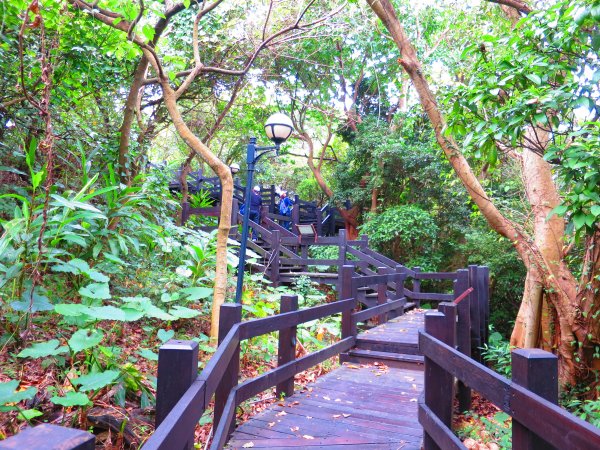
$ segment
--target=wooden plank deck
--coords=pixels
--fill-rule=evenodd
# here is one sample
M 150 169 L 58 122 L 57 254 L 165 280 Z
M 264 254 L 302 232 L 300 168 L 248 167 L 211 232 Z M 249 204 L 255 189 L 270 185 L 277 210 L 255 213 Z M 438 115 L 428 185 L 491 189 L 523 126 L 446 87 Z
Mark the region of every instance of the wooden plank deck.
M 358 334 L 357 339 L 357 347 L 377 351 L 384 351 L 396 353 L 413 354 L 418 354 L 418 330 L 423 327 L 424 321 L 425 310 L 420 309 L 410 311 L 383 324 Z
M 417 399 L 423 388 L 423 372 L 419 370 L 397 369 L 382 365 L 366 365 L 344 364 L 339 368 L 322 377 L 291 397 L 256 416 L 236 429 L 226 447 L 231 449 L 252 448 L 287 449 L 292 447 L 314 449 L 348 449 L 354 447 L 362 449 L 391 449 L 416 450 L 421 448 L 422 430 L 417 419 Z

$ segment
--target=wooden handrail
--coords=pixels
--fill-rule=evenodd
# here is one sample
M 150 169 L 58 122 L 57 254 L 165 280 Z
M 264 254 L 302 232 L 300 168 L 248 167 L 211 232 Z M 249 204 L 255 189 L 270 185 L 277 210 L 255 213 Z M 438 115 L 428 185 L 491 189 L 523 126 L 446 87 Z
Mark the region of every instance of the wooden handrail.
M 239 324 L 240 340 L 245 340 L 285 328 L 294 326 L 331 315 L 348 311 L 354 308 L 356 304 L 356 300 L 352 298 L 296 311 L 280 314 L 265 318 L 257 319 Z
M 514 421 L 542 439 L 557 449 L 582 450 L 600 447 L 600 429 L 569 413 L 560 407 L 522 386 L 505 378 L 426 332 L 419 331 L 419 347 L 426 359 L 431 361 L 446 372 L 476 391 L 512 417 Z M 420 421 L 426 431 L 435 441 L 439 448 L 466 448 L 448 445 L 452 431 L 437 416 L 431 409 L 422 404 L 419 413 Z

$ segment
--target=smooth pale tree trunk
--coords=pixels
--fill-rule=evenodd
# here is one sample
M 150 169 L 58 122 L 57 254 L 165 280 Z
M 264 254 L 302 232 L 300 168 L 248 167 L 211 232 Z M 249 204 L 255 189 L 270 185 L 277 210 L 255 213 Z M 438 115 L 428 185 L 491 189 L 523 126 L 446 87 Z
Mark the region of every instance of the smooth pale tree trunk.
M 221 208 L 217 233 L 216 260 L 214 287 L 211 320 L 211 339 L 216 340 L 218 336 L 219 316 L 220 307 L 224 302 L 226 297 L 227 277 L 227 242 L 231 225 L 233 190 L 233 179 L 229 167 L 214 154 L 210 150 L 189 128 L 185 123 L 177 105 L 177 99 L 175 91 L 171 88 L 167 79 L 163 76 L 159 78 L 163 91 L 163 96 L 169 115 L 178 134 L 197 155 L 208 164 L 220 180 L 222 189 Z M 152 55 L 148 54 L 147 57 L 152 61 Z M 160 74 L 158 66 L 154 69 Z

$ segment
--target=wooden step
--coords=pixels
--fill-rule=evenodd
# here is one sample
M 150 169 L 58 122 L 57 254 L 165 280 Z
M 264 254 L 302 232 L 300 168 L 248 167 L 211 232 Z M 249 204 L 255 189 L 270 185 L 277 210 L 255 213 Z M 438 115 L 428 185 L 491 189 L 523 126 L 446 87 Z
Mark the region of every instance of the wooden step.
M 398 368 L 423 370 L 424 357 L 420 355 L 385 352 L 354 348 L 345 353 L 340 354 L 340 362 L 345 362 L 363 364 L 373 363 L 375 361 L 383 363 L 388 366 Z
M 363 350 L 367 350 L 381 352 L 415 355 L 419 355 L 418 342 L 412 342 L 384 341 L 377 339 L 377 337 L 372 338 L 359 335 L 356 340 L 356 348 Z

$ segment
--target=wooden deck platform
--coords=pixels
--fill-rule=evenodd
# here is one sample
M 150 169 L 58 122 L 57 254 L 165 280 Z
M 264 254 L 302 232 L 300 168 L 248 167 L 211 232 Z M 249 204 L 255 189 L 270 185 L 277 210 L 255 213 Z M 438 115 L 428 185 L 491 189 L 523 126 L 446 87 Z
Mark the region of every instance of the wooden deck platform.
M 418 329 L 423 328 L 425 310 L 412 310 L 381 325 L 358 334 L 357 339 L 357 346 L 364 349 L 410 354 L 418 354 Z
M 417 309 L 358 335 L 357 343 L 359 347 L 342 356 L 346 363 L 287 399 L 277 404 L 238 427 L 231 437 L 227 449 L 254 448 L 285 449 L 293 448 L 322 449 L 388 449 L 419 450 L 421 445 L 422 430 L 417 418 L 417 400 L 423 388 L 422 358 L 418 353 L 417 341 L 419 328 L 423 326 L 424 312 Z
M 226 447 L 231 449 L 252 448 L 287 449 L 291 447 L 313 449 L 349 449 L 354 447 L 362 449 L 388 449 L 419 450 L 421 445 L 422 429 L 417 420 L 417 399 L 423 388 L 423 371 L 392 368 L 382 365 L 358 365 L 346 363 L 339 368 L 331 372 L 292 396 L 253 418 L 236 429 Z

